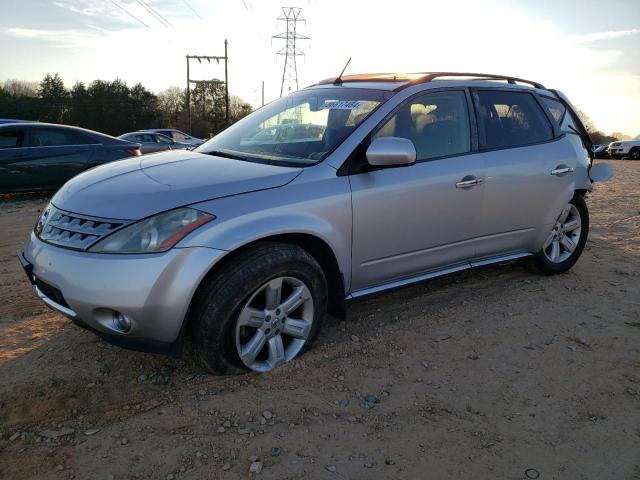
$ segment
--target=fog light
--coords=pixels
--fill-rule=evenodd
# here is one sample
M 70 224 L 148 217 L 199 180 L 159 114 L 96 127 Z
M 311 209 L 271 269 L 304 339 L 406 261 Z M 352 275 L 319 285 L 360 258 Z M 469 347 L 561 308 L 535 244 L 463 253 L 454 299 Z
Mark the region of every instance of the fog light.
M 116 329 L 124 333 L 128 333 L 131 328 L 131 320 L 125 315 L 119 312 L 114 311 L 113 314 L 114 325 Z

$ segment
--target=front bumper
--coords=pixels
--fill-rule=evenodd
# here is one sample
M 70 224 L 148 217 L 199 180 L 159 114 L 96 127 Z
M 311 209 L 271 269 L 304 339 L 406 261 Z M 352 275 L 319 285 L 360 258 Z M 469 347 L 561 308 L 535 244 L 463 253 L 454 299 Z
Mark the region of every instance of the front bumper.
M 32 232 L 23 252 L 19 252 L 18 256 L 38 296 L 51 307 L 70 318 L 77 324 L 90 329 L 112 342 L 121 346 L 146 351 L 171 351 L 180 336 L 189 305 L 197 287 L 204 276 L 226 252 L 205 247 L 175 248 L 167 252 L 154 254 L 104 254 L 81 252 L 53 246 L 38 239 Z M 131 329 L 123 334 L 114 319 L 114 311 L 126 315 L 131 321 Z

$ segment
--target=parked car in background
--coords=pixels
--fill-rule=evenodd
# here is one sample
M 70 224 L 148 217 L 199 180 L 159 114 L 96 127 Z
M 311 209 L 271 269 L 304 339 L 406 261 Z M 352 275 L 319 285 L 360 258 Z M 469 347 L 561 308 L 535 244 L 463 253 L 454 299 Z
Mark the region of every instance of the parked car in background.
M 609 149 L 610 158 L 615 159 L 629 158 L 633 160 L 640 160 L 640 140 L 629 140 L 627 141 L 619 141 L 610 143 L 608 147 Z
M 189 149 L 195 147 L 191 144 L 175 141 L 165 135 L 153 132 L 143 131 L 137 131 L 139 132 L 134 132 L 122 134 L 117 138 L 141 144 L 140 150 L 144 154 L 176 149 Z
M 153 351 L 179 351 L 186 331 L 192 334 L 201 362 L 213 372 L 269 371 L 309 350 L 328 312 L 345 315 L 345 301 L 467 269 L 525 258 L 537 272 L 548 275 L 565 273 L 578 261 L 589 235 L 589 213 L 585 197 L 596 181 L 607 181 L 613 170 L 604 162 L 592 164 L 590 136 L 566 96 L 532 81 L 494 75 L 426 73 L 418 75 L 361 75 L 324 81 L 275 101 L 240 120 L 194 151 L 177 151 L 100 167 L 74 178 L 51 199 L 18 257 L 43 302 L 118 345 Z M 302 131 L 305 140 L 267 136 L 262 144 L 256 138 L 265 127 L 293 124 L 319 124 L 323 135 Z
M 71 178 L 81 172 L 98 165 L 120 159 L 140 155 L 140 145 L 112 137 L 104 134 L 76 127 L 35 122 L 0 124 L 0 192 L 10 192 L 40 190 L 53 190 L 58 188 Z
M 598 145 L 593 145 L 592 149 L 593 155 L 594 153 L 594 158 L 600 159 L 609 158 L 609 145 L 607 144 L 602 144 Z
M 204 143 L 205 140 L 194 137 L 187 134 L 181 131 L 174 129 L 144 129 L 139 131 L 149 132 L 153 132 L 161 134 L 166 136 L 177 142 L 184 143 L 194 146 L 198 146 Z
M 307 124 L 291 124 L 273 126 L 269 126 L 261 129 L 256 133 L 249 137 L 241 140 L 241 145 L 245 146 L 247 145 L 256 144 L 292 142 L 310 142 L 316 140 L 322 139 L 325 127 L 321 125 Z

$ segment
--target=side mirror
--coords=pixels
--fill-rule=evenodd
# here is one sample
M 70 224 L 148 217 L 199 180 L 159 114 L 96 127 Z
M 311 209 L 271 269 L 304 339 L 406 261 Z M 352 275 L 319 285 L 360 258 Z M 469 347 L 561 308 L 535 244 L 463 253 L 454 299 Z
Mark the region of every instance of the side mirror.
M 593 182 L 605 182 L 609 180 L 613 175 L 613 168 L 608 163 L 602 162 L 604 163 L 597 163 L 592 165 L 589 171 L 589 176 Z
M 370 165 L 375 166 L 384 167 L 410 165 L 415 164 L 417 155 L 415 147 L 412 141 L 404 138 L 394 137 L 382 137 L 374 139 L 366 151 L 367 160 Z

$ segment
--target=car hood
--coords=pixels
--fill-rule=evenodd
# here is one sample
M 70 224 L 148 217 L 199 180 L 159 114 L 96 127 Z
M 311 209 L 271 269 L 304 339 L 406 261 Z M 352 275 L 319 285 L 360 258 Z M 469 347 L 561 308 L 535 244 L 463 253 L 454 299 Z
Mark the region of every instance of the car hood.
M 200 153 L 181 151 L 171 151 L 112 162 L 89 170 L 68 181 L 53 197 L 52 202 L 57 208 L 78 214 L 106 218 L 136 220 L 162 211 L 212 199 L 282 186 L 293 180 L 303 169 L 275 166 L 230 159 Z

